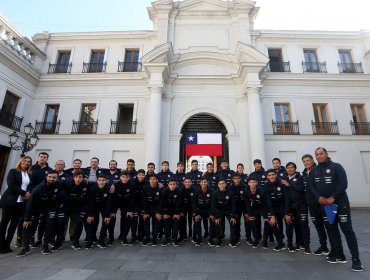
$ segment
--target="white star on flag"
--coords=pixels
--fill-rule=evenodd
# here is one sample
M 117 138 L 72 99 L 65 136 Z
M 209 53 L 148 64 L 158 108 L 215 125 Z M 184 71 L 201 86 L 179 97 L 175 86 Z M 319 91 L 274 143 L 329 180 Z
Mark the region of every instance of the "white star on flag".
M 192 136 L 190 136 L 188 137 L 189 141 L 193 141 L 194 139 L 194 137 Z

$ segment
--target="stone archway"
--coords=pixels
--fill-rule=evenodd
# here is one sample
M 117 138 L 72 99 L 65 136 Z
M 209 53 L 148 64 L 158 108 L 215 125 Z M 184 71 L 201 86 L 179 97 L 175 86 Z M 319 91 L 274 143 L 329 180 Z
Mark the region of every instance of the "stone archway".
M 219 168 L 219 164 L 222 158 L 223 159 L 229 160 L 229 145 L 228 140 L 226 136 L 228 132 L 225 126 L 219 119 L 214 116 L 210 114 L 204 113 L 199 113 L 194 115 L 187 119 L 187 120 L 182 127 L 181 132 L 182 136 L 180 140 L 180 146 L 179 157 L 180 161 L 185 163 L 187 159 L 185 153 L 185 141 L 186 143 L 185 135 L 187 132 L 210 133 L 222 133 L 222 146 L 223 156 L 217 157 L 217 169 Z

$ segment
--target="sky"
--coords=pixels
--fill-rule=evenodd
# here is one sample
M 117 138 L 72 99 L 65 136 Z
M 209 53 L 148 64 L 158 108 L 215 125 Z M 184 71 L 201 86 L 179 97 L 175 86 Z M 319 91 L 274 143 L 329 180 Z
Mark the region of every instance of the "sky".
M 153 0 L 65 0 L 61 1 L 41 0 L 33 0 L 28 3 L 24 0 L 0 0 L 0 13 L 13 23 L 20 32 L 29 38 L 36 33 L 45 31 L 56 32 L 101 31 L 134 30 L 152 30 L 152 24 L 148 17 L 147 8 Z M 323 30 L 346 31 L 370 30 L 370 0 L 256 0 L 257 5 L 260 9 L 255 25 L 256 29 L 305 30 Z

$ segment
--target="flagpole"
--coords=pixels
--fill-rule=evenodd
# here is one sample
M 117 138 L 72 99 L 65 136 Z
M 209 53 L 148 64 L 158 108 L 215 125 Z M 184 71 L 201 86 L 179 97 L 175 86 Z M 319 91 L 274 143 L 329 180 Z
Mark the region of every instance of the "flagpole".
M 217 172 L 217 156 L 214 156 L 214 172 Z

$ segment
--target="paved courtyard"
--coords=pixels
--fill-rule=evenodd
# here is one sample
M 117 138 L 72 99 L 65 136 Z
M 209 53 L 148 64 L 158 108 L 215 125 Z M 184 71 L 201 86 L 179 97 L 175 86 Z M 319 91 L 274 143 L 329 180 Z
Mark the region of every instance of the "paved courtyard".
M 40 249 L 32 249 L 31 254 L 23 258 L 16 258 L 17 248 L 12 254 L 0 255 L 0 279 L 23 279 L 27 280 L 38 279 L 48 279 L 52 280 L 67 279 L 71 280 L 94 279 L 142 279 L 161 280 L 190 279 L 197 280 L 205 279 L 218 280 L 251 279 L 255 280 L 262 279 L 286 280 L 321 279 L 349 280 L 356 279 L 370 279 L 370 210 L 357 209 L 353 211 L 354 227 L 358 236 L 361 258 L 366 271 L 358 273 L 350 271 L 351 262 L 349 253 L 345 244 L 345 253 L 349 262 L 345 264 L 330 264 L 326 262 L 324 256 L 304 255 L 302 251 L 295 253 L 290 253 L 286 251 L 276 252 L 272 250 L 254 249 L 244 243 L 239 247 L 235 249 L 225 246 L 221 248 L 212 248 L 207 245 L 198 248 L 189 242 L 185 243 L 180 247 L 144 247 L 140 245 L 125 247 L 116 243 L 114 247 L 105 249 L 95 248 L 90 251 L 75 251 L 70 248 L 67 241 L 63 250 L 47 256 L 42 255 Z M 312 250 L 318 247 L 316 234 L 312 231 Z

